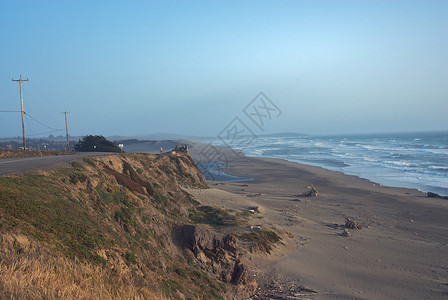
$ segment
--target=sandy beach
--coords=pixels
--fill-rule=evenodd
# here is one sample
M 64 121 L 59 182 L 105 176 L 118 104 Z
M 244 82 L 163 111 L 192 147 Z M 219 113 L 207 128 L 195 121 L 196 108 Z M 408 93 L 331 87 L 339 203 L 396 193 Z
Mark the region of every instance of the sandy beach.
M 424 193 L 411 189 L 384 187 L 367 180 L 315 167 L 273 159 L 246 157 L 242 155 L 229 155 L 228 168 L 222 171 L 234 176 L 254 178 L 250 181 L 228 182 L 208 182 L 211 189 L 190 191 L 202 204 L 242 210 L 260 205 L 264 219 L 260 220 L 263 225 L 291 233 L 295 237 L 283 245 L 278 246 L 272 254 L 247 254 L 246 258 L 252 265 L 254 279 L 267 285 L 280 282 L 284 285 L 294 285 L 303 287 L 317 293 L 304 293 L 304 298 L 321 299 L 446 299 L 448 292 L 448 200 L 429 198 Z M 341 236 L 347 217 L 359 223 L 362 229 L 348 229 L 350 237 Z M 299 197 L 312 183 L 321 195 L 314 197 Z M 191 154 L 199 160 L 198 153 L 200 149 L 196 147 Z

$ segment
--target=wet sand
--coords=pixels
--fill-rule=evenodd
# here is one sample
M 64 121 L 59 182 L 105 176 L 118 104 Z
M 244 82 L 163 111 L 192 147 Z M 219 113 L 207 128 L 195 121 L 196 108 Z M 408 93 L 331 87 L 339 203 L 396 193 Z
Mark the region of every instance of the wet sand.
M 210 189 L 193 193 L 202 203 L 243 210 L 249 206 L 260 206 L 264 217 L 263 224 L 292 233 L 296 243 L 289 243 L 289 247 L 278 246 L 277 252 L 270 255 L 265 254 L 251 259 L 254 279 L 267 283 L 274 281 L 299 285 L 318 292 L 303 297 L 315 299 L 446 299 L 448 295 L 448 200 L 429 198 L 418 190 L 386 187 L 352 176 L 315 167 L 275 159 L 257 158 L 229 154 L 228 167 L 223 171 L 234 176 L 255 178 L 251 181 L 218 183 L 209 181 Z M 350 237 L 341 236 L 347 216 L 362 225 L 362 229 L 349 229 Z M 316 197 L 299 197 L 311 183 L 321 194 Z M 192 151 L 193 156 L 200 160 L 197 148 Z

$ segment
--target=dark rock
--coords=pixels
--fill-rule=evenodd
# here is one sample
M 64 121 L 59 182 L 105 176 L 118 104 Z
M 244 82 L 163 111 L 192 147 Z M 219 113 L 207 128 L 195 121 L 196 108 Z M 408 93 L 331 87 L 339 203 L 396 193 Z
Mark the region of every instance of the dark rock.
M 203 225 L 184 225 L 179 229 L 181 246 L 187 248 L 192 251 L 195 257 L 201 264 L 204 270 L 206 270 L 217 275 L 217 277 L 226 282 L 231 282 L 235 284 L 247 284 L 248 271 L 238 258 L 238 239 L 233 235 L 229 234 L 223 237 L 212 229 Z
M 235 263 L 235 264 L 232 276 L 231 282 L 238 285 L 239 284 L 247 284 L 248 278 L 248 272 L 244 264 L 241 263 L 238 259 Z
M 430 192 L 428 192 L 427 195 L 427 197 L 432 198 L 437 198 L 448 199 L 448 196 L 442 196 L 436 193 Z
M 351 237 L 351 233 L 346 229 L 344 229 L 344 230 L 341 234 L 342 236 L 347 237 Z
M 235 255 L 237 254 L 238 246 L 237 242 L 237 238 L 235 236 L 228 234 L 230 235 L 226 235 L 223 240 L 224 244 L 224 249 L 230 252 Z
M 182 244 L 187 247 L 194 252 L 207 250 L 213 250 L 220 239 L 215 232 L 211 229 L 207 227 L 200 225 L 186 225 L 182 227 L 181 233 L 182 239 Z
M 224 270 L 221 274 L 221 280 L 227 283 L 230 283 L 232 279 L 232 275 L 230 271 L 228 270 Z
M 188 153 L 189 152 L 189 148 L 188 145 L 182 145 L 178 144 L 173 150 L 173 151 L 178 152 Z

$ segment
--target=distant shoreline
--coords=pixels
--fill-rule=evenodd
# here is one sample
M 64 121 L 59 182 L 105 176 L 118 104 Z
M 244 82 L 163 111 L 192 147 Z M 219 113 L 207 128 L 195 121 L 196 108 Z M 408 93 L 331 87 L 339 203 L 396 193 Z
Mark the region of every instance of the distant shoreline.
M 384 185 L 366 178 L 359 176 L 345 173 L 341 171 L 330 170 L 324 167 L 289 160 L 275 157 L 263 157 L 247 155 L 239 151 L 235 151 L 227 147 L 219 146 L 217 147 L 230 158 L 226 167 L 218 168 L 219 172 L 223 173 L 229 177 L 242 178 L 246 178 L 248 182 L 257 179 L 246 176 L 243 168 L 235 167 L 235 163 L 240 160 L 250 161 L 256 163 L 257 160 L 266 161 L 278 162 L 278 164 L 294 165 L 301 169 L 312 170 L 313 173 L 319 173 L 317 174 L 325 173 L 327 176 L 331 174 L 331 176 L 344 176 L 353 180 L 358 180 L 367 183 L 373 187 L 379 187 L 384 188 L 415 191 L 425 197 L 427 193 L 426 191 L 422 191 L 415 187 L 406 187 L 390 185 Z M 206 146 L 205 144 L 196 144 L 196 148 L 194 148 L 191 154 L 196 161 L 204 162 L 205 160 L 200 158 L 198 154 L 199 150 Z M 226 180 L 225 176 L 223 176 L 224 180 L 219 177 L 214 180 L 207 179 L 208 181 L 227 182 L 232 182 L 232 180 Z M 236 182 L 244 181 L 246 180 L 236 180 Z
M 432 192 L 448 196 L 448 135 L 442 131 L 437 132 L 394 134 L 383 134 L 342 136 L 333 136 L 319 137 L 315 136 L 289 137 L 260 137 L 240 149 L 246 156 L 274 158 L 302 164 L 316 166 L 369 180 L 385 186 L 411 188 L 416 188 L 425 192 Z
M 414 190 L 426 195 L 429 192 L 438 194 L 442 196 L 448 196 L 448 194 L 446 194 L 437 190 L 431 190 L 425 191 L 410 185 L 400 186 L 400 182 L 394 182 L 397 184 L 384 184 L 365 177 L 353 174 L 345 173 L 342 171 L 328 169 L 322 166 L 309 164 L 275 157 L 264 157 L 247 155 L 239 151 L 236 151 L 227 147 L 222 146 L 218 146 L 218 148 L 230 157 L 234 157 L 236 152 L 241 157 L 274 160 L 281 162 L 284 162 L 296 165 L 305 168 L 312 168 L 321 169 L 329 172 L 359 179 L 368 182 L 373 186 L 377 186 L 381 187 Z M 236 175 L 229 169 L 225 167 L 220 167 L 215 169 L 216 173 L 218 173 L 214 179 L 208 178 L 209 181 L 221 181 L 225 182 L 240 181 L 246 181 L 243 179 L 253 180 L 253 178 L 249 178 L 243 174 Z M 198 149 L 201 149 L 207 145 L 203 144 L 198 144 L 195 145 L 197 148 L 193 150 L 192 156 L 203 164 L 207 160 L 203 158 L 199 158 Z M 217 161 L 223 165 L 225 164 L 221 161 Z
M 423 193 L 434 192 L 438 193 L 444 196 L 448 196 L 448 192 L 442 191 L 438 189 L 428 190 L 423 190 L 409 183 L 409 184 L 398 181 L 390 180 L 382 183 L 375 181 L 375 179 L 368 178 L 361 175 L 348 173 L 342 171 L 334 170 L 329 169 L 322 166 L 309 164 L 290 160 L 280 158 L 272 157 L 262 157 L 246 155 L 248 157 L 273 159 L 287 162 L 297 164 L 303 166 L 307 166 L 319 168 L 332 172 L 339 173 L 343 175 L 351 176 L 371 182 L 373 184 L 384 187 L 397 188 L 402 188 L 407 189 L 416 190 Z

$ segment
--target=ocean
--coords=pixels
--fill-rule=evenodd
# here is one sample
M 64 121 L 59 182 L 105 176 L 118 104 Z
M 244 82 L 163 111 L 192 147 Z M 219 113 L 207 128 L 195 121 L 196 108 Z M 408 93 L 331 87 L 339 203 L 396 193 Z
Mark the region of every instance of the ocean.
M 448 197 L 448 132 L 428 132 L 420 133 L 381 134 L 357 135 L 323 136 L 307 136 L 291 135 L 267 136 L 259 137 L 243 148 L 238 149 L 248 156 L 276 158 L 320 167 L 367 179 L 385 186 L 415 188 L 425 192 L 434 192 Z

